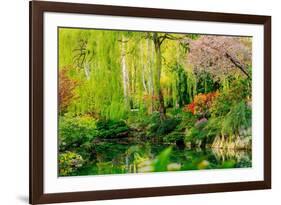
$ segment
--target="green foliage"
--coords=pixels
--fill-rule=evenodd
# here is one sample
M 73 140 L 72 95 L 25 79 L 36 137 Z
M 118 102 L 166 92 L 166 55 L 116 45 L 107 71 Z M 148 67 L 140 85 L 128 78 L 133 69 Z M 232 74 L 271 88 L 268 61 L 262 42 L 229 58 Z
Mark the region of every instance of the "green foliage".
M 189 103 L 192 102 L 192 101 L 194 97 L 197 93 L 197 80 L 196 76 L 193 72 L 192 70 L 188 70 L 186 71 L 187 79 L 187 88 Z
M 170 162 L 169 158 L 172 151 L 172 147 L 169 147 L 167 148 L 160 153 L 156 158 L 154 164 L 154 171 L 159 172 L 168 170 L 167 169 L 168 163 Z
M 174 130 L 179 123 L 179 120 L 175 118 L 169 118 L 167 119 L 166 119 L 162 121 L 161 122 L 158 128 L 156 133 L 160 135 L 168 134 L 169 133 Z
M 246 106 L 245 102 L 241 101 L 241 102 L 233 106 L 230 110 L 228 114 L 227 114 L 222 122 L 222 133 L 226 134 L 231 135 L 239 134 L 239 130 L 243 129 L 244 128 L 245 129 L 251 126 L 251 111 L 247 105 Z
M 206 140 L 210 142 L 217 136 L 220 136 L 221 134 L 226 135 L 229 139 L 234 135 L 239 135 L 239 132 L 244 129 L 245 130 L 251 126 L 251 108 L 246 104 L 246 100 L 249 95 L 248 86 L 245 80 L 238 78 L 232 80 L 229 84 L 228 88 L 221 91 L 215 99 L 211 107 L 211 116 L 206 122 L 199 126 L 195 126 L 188 130 L 185 140 L 193 143 L 197 140 Z
M 185 131 L 185 129 L 195 126 L 194 125 L 197 120 L 197 117 L 191 113 L 189 112 L 183 112 L 181 108 L 180 112 L 177 113 L 176 117 L 181 120 L 180 124 L 178 125 L 176 130 L 183 131 Z
M 125 122 L 123 121 L 105 120 L 99 120 L 96 125 L 97 127 L 96 137 L 101 138 L 116 138 L 124 136 L 127 136 L 129 129 Z M 122 135 L 123 133 L 124 135 Z
M 210 155 L 209 151 L 208 150 L 205 154 L 202 150 L 198 149 L 200 150 L 189 150 L 184 153 L 186 158 L 185 164 L 184 162 L 182 167 L 184 171 L 185 170 L 194 170 L 205 169 L 209 169 L 210 167 L 210 159 L 208 158 Z
M 197 83 L 196 87 L 197 89 L 197 93 L 208 93 L 216 91 L 218 88 L 219 90 L 219 83 L 216 81 L 215 80 L 213 75 L 205 71 L 203 71 L 201 72 L 196 74 Z
M 240 103 L 241 101 L 245 101 L 251 97 L 251 87 L 250 89 L 248 82 L 250 80 L 246 79 L 237 78 L 232 80 L 229 84 L 227 89 L 223 89 L 215 100 L 211 109 L 212 115 L 215 116 L 225 116 L 231 109 L 234 105 Z
M 118 138 L 123 137 L 128 135 L 129 128 L 123 121 L 105 120 L 96 120 L 89 116 L 82 116 L 80 117 L 61 117 L 59 124 L 59 137 L 60 145 L 59 147 L 61 151 L 69 149 L 82 147 L 84 149 L 88 150 L 92 148 L 92 140 L 97 138 L 100 139 Z
M 84 60 L 86 64 L 72 73 L 82 82 L 76 88 L 77 99 L 74 99 L 70 107 L 70 111 L 76 114 L 95 113 L 107 118 L 116 119 L 124 118 L 126 115 L 127 109 L 124 105 L 123 91 L 122 84 L 122 79 L 120 73 L 120 64 L 119 33 L 117 32 L 109 32 L 98 30 L 86 30 L 78 29 L 77 31 L 73 29 L 60 29 L 60 46 L 60 67 L 71 63 L 75 65 L 74 61 L 76 55 L 77 45 L 82 40 L 87 42 L 86 49 L 84 52 L 89 53 L 88 61 Z M 88 77 L 84 75 L 84 71 L 88 65 Z M 72 56 L 73 60 L 68 58 Z
M 183 142 L 185 138 L 186 132 L 189 128 L 193 127 L 197 119 L 196 116 L 195 116 L 188 112 L 183 112 L 182 109 L 174 109 L 170 111 L 169 114 L 173 116 L 174 119 L 176 119 L 177 124 L 175 128 L 169 133 L 164 135 L 163 138 L 164 143 L 172 143 Z
M 79 168 L 83 166 L 84 162 L 83 158 L 78 154 L 73 152 L 67 151 L 68 152 L 60 153 L 59 156 L 59 175 L 62 176 L 70 176 L 77 175 L 77 171 Z
M 156 120 L 154 123 L 153 122 L 149 128 L 149 135 L 157 137 L 165 135 L 173 131 L 177 126 L 180 122 L 181 121 L 177 118 L 168 118 L 166 119 L 161 121 L 160 119 Z
M 173 132 L 172 132 L 164 136 L 163 139 L 164 143 L 175 143 L 181 141 L 183 141 L 185 137 L 185 134 L 183 132 L 175 131 Z
M 93 118 L 89 116 L 81 116 L 77 117 L 69 116 L 59 117 L 59 138 L 60 150 L 64 150 L 69 148 L 72 147 L 78 147 L 85 142 L 89 141 L 95 137 L 97 133 L 96 126 L 96 120 Z
M 186 72 L 184 70 L 183 66 L 179 64 L 177 64 L 172 67 L 172 68 L 176 74 L 175 81 L 176 81 L 175 83 L 176 103 L 181 107 L 185 104 L 186 104 L 191 101 L 190 100 L 188 95 L 187 78 Z
M 208 133 L 204 128 L 206 127 L 207 123 L 207 121 L 205 121 L 201 123 L 196 126 L 191 127 L 188 131 L 185 138 L 185 141 L 191 142 L 195 143 L 197 141 L 195 140 L 200 140 L 200 141 L 207 137 L 208 137 Z
M 237 135 L 241 129 L 246 129 L 251 126 L 251 107 L 247 103 L 247 99 L 249 99 L 250 92 L 247 80 L 236 78 L 229 84 L 229 88 L 222 91 L 214 101 L 213 105 L 211 109 L 211 114 L 212 118 L 208 124 L 207 128 L 209 131 L 209 133 L 218 134 L 220 133 L 228 135 Z
M 219 167 L 224 169 L 227 168 L 231 168 L 235 167 L 235 163 L 236 165 L 235 160 L 228 160 L 224 162 L 223 162 L 221 166 Z
M 223 117 L 211 117 L 206 124 L 205 128 L 204 126 L 204 131 L 207 137 L 212 140 L 213 139 L 217 136 L 221 135 L 222 131 L 222 127 Z

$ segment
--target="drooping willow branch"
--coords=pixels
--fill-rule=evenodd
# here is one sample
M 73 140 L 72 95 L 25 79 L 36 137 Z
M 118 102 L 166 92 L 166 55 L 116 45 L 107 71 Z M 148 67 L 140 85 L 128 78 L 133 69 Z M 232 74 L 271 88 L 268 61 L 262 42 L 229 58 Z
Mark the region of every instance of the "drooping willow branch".
M 89 79 L 90 77 L 90 67 L 89 62 L 93 59 L 90 57 L 89 59 L 90 53 L 90 52 L 87 48 L 88 41 L 86 40 L 80 40 L 77 48 L 73 50 L 74 55 L 73 60 L 74 65 L 75 65 L 79 68 L 84 70 L 86 78 Z

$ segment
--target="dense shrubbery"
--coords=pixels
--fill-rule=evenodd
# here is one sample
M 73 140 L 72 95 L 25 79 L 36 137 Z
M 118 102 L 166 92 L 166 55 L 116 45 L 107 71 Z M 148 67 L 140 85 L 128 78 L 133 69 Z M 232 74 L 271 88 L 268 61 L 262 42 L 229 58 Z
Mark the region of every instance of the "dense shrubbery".
M 242 79 L 238 78 L 231 81 L 230 84 L 227 89 L 222 89 L 213 104 L 211 108 L 212 116 L 225 116 L 235 104 L 239 103 L 242 101 L 246 103 L 251 100 L 251 88 L 249 85 L 249 79 Z
M 185 133 L 178 131 L 174 131 L 164 136 L 163 139 L 164 143 L 169 143 L 167 144 L 174 143 L 183 143 L 183 141 L 185 137 Z
M 215 100 L 211 109 L 211 115 L 214 120 L 209 126 L 209 129 L 213 124 L 217 129 L 217 131 L 229 136 L 232 135 L 238 135 L 241 129 L 246 129 L 251 126 L 251 107 L 248 103 L 250 96 L 250 89 L 246 80 L 240 79 L 238 78 L 232 82 L 230 88 L 222 91 Z
M 164 135 L 169 133 L 174 130 L 179 123 L 179 119 L 175 118 L 169 118 L 167 119 L 166 119 L 160 122 L 159 126 L 157 127 L 156 134 L 159 135 Z
M 211 93 L 219 89 L 219 84 L 218 80 L 215 80 L 213 75 L 210 73 L 205 71 L 201 71 L 196 74 L 197 79 L 197 83 L 196 88 L 197 86 L 197 92 L 200 93 Z
M 212 100 L 212 104 L 204 103 L 195 103 L 196 99 L 194 99 L 194 105 L 191 109 L 188 105 L 187 109 L 191 112 L 196 115 L 195 108 L 198 107 L 197 109 L 202 110 L 208 110 L 209 114 L 204 116 L 208 116 L 204 119 L 202 124 L 202 118 L 198 120 L 194 127 L 189 130 L 184 140 L 194 143 L 204 141 L 204 147 L 206 142 L 211 142 L 217 136 L 223 135 L 228 138 L 232 139 L 240 135 L 240 132 L 247 129 L 251 126 L 251 107 L 247 104 L 250 92 L 247 80 L 238 78 L 232 80 L 229 85 L 229 89 L 221 89 L 215 96 Z M 201 100 L 205 102 L 208 100 Z M 206 97 L 202 99 L 208 99 Z
M 207 135 L 206 130 L 203 129 L 206 127 L 207 121 L 204 121 L 198 124 L 198 125 L 193 127 L 189 129 L 186 135 L 185 140 L 188 141 L 193 142 L 191 143 L 195 144 L 197 139 L 198 140 L 200 141 L 204 139 Z
M 80 116 L 78 117 L 68 116 L 67 115 L 63 117 L 60 117 L 59 122 L 59 135 L 60 149 L 63 150 L 68 149 L 72 147 L 77 147 L 81 145 L 86 142 L 90 141 L 92 139 L 97 135 L 96 124 L 96 120 L 90 116 L 84 115 L 86 116 Z
M 73 152 L 67 151 L 67 152 L 59 154 L 59 172 L 60 176 L 67 176 L 76 175 L 76 172 L 84 163 L 83 157 L 78 154 Z
M 129 136 L 131 131 L 136 131 L 130 135 L 137 136 L 140 131 L 143 133 L 138 136 L 152 139 L 159 140 L 169 144 L 182 144 L 184 140 L 186 143 L 190 143 L 194 146 L 205 146 L 213 141 L 215 137 L 222 134 L 227 137 L 239 136 L 240 132 L 248 129 L 251 125 L 251 107 L 247 104 L 250 92 L 247 81 L 239 78 L 230 80 L 227 88 L 222 88 L 218 91 L 204 94 L 200 93 L 195 96 L 192 102 L 183 108 L 175 108 L 167 110 L 167 119 L 161 120 L 158 111 L 148 115 L 142 114 L 141 118 L 137 115 L 133 113 L 128 117 L 127 121 L 105 120 L 101 119 L 97 120 L 89 115 L 75 117 L 66 115 L 60 118 L 60 150 L 68 150 L 74 148 L 82 148 L 90 151 L 93 146 L 93 140 L 96 139 L 100 140 L 105 139 L 117 139 Z M 82 153 L 82 157 L 88 154 Z
M 239 135 L 239 131 L 243 129 L 246 129 L 251 126 L 251 111 L 247 105 L 246 106 L 245 102 L 241 101 L 241 102 L 233 106 L 230 110 L 226 115 L 223 122 L 222 123 L 222 133 L 229 135 Z
M 166 149 L 153 160 L 149 150 L 140 148 L 136 149 L 131 147 L 127 150 L 125 146 L 120 146 L 105 140 L 118 139 L 131 136 L 135 138 L 157 142 L 161 142 L 165 144 L 173 144 L 181 147 L 188 144 L 192 147 L 200 147 L 204 148 L 208 145 L 212 144 L 215 138 L 222 135 L 229 141 L 235 140 L 236 136 L 242 137 L 251 126 L 251 106 L 248 102 L 250 101 L 249 88 L 245 80 L 237 78 L 228 82 L 228 87 L 209 93 L 200 93 L 196 95 L 191 103 L 182 108 L 172 108 L 167 110 L 166 119 L 160 119 L 159 112 L 154 112 L 150 114 L 132 112 L 128 117 L 126 121 L 122 120 L 113 120 L 97 119 L 91 115 L 73 116 L 64 115 L 60 117 L 59 130 L 60 138 L 59 172 L 61 176 L 65 176 L 91 173 L 91 164 L 96 157 L 96 153 L 100 154 L 98 159 L 102 161 L 96 163 L 94 172 L 103 173 L 121 173 L 126 172 L 122 162 L 114 171 L 108 166 L 112 163 L 102 162 L 117 158 L 118 159 L 120 153 L 125 153 L 129 156 L 128 160 L 133 160 L 141 172 L 161 171 L 174 170 L 224 168 L 236 166 L 249 166 L 249 159 L 242 160 L 240 164 L 235 165 L 233 160 L 228 160 L 218 166 L 216 159 L 207 159 L 203 156 L 190 156 L 189 161 L 184 164 L 177 164 L 170 160 L 172 149 Z M 81 166 L 85 168 L 80 169 Z
M 82 146 L 86 147 L 91 145 L 88 143 L 92 143 L 92 140 L 97 138 L 102 139 L 117 138 L 126 135 L 129 129 L 125 122 L 121 121 L 105 120 L 97 120 L 90 116 L 86 115 L 84 116 L 74 117 L 70 117 L 66 116 L 60 118 L 59 128 L 59 132 L 60 150 L 65 150 L 73 148 Z
M 99 120 L 96 125 L 97 126 L 96 131 L 97 129 L 97 135 L 96 133 L 95 137 L 102 138 L 116 138 L 124 136 L 126 136 L 129 129 L 125 122 L 123 121 L 104 120 Z

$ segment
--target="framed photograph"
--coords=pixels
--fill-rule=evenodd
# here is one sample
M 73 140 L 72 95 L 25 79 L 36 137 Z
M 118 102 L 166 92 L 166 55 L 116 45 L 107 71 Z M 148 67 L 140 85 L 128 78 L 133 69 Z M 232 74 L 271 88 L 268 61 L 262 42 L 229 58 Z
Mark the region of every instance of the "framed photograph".
M 30 1 L 30 204 L 36 204 L 160 196 L 261 189 L 271 189 L 271 16 L 266 16 L 142 8 L 66 3 Z

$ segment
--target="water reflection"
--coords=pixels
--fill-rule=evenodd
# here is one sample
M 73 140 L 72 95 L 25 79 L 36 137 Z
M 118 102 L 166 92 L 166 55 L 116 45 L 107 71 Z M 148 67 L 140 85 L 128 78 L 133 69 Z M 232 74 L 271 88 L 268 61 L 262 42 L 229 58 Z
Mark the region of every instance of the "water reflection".
M 234 160 L 238 163 L 244 160 L 251 161 L 251 157 L 250 152 L 251 154 L 250 150 L 243 150 L 227 149 L 223 149 L 211 148 L 212 152 L 218 161 L 222 161 L 223 162 L 229 160 Z
M 133 173 L 155 172 L 164 171 L 180 171 L 187 170 L 210 169 L 235 168 L 251 167 L 251 150 L 218 149 L 207 148 L 205 149 L 181 149 L 176 146 L 162 145 L 156 145 L 147 143 L 130 146 L 126 144 L 113 142 L 115 143 L 105 143 L 96 145 L 95 150 L 95 155 L 92 160 L 87 166 L 80 169 L 79 175 L 97 175 L 110 174 Z

